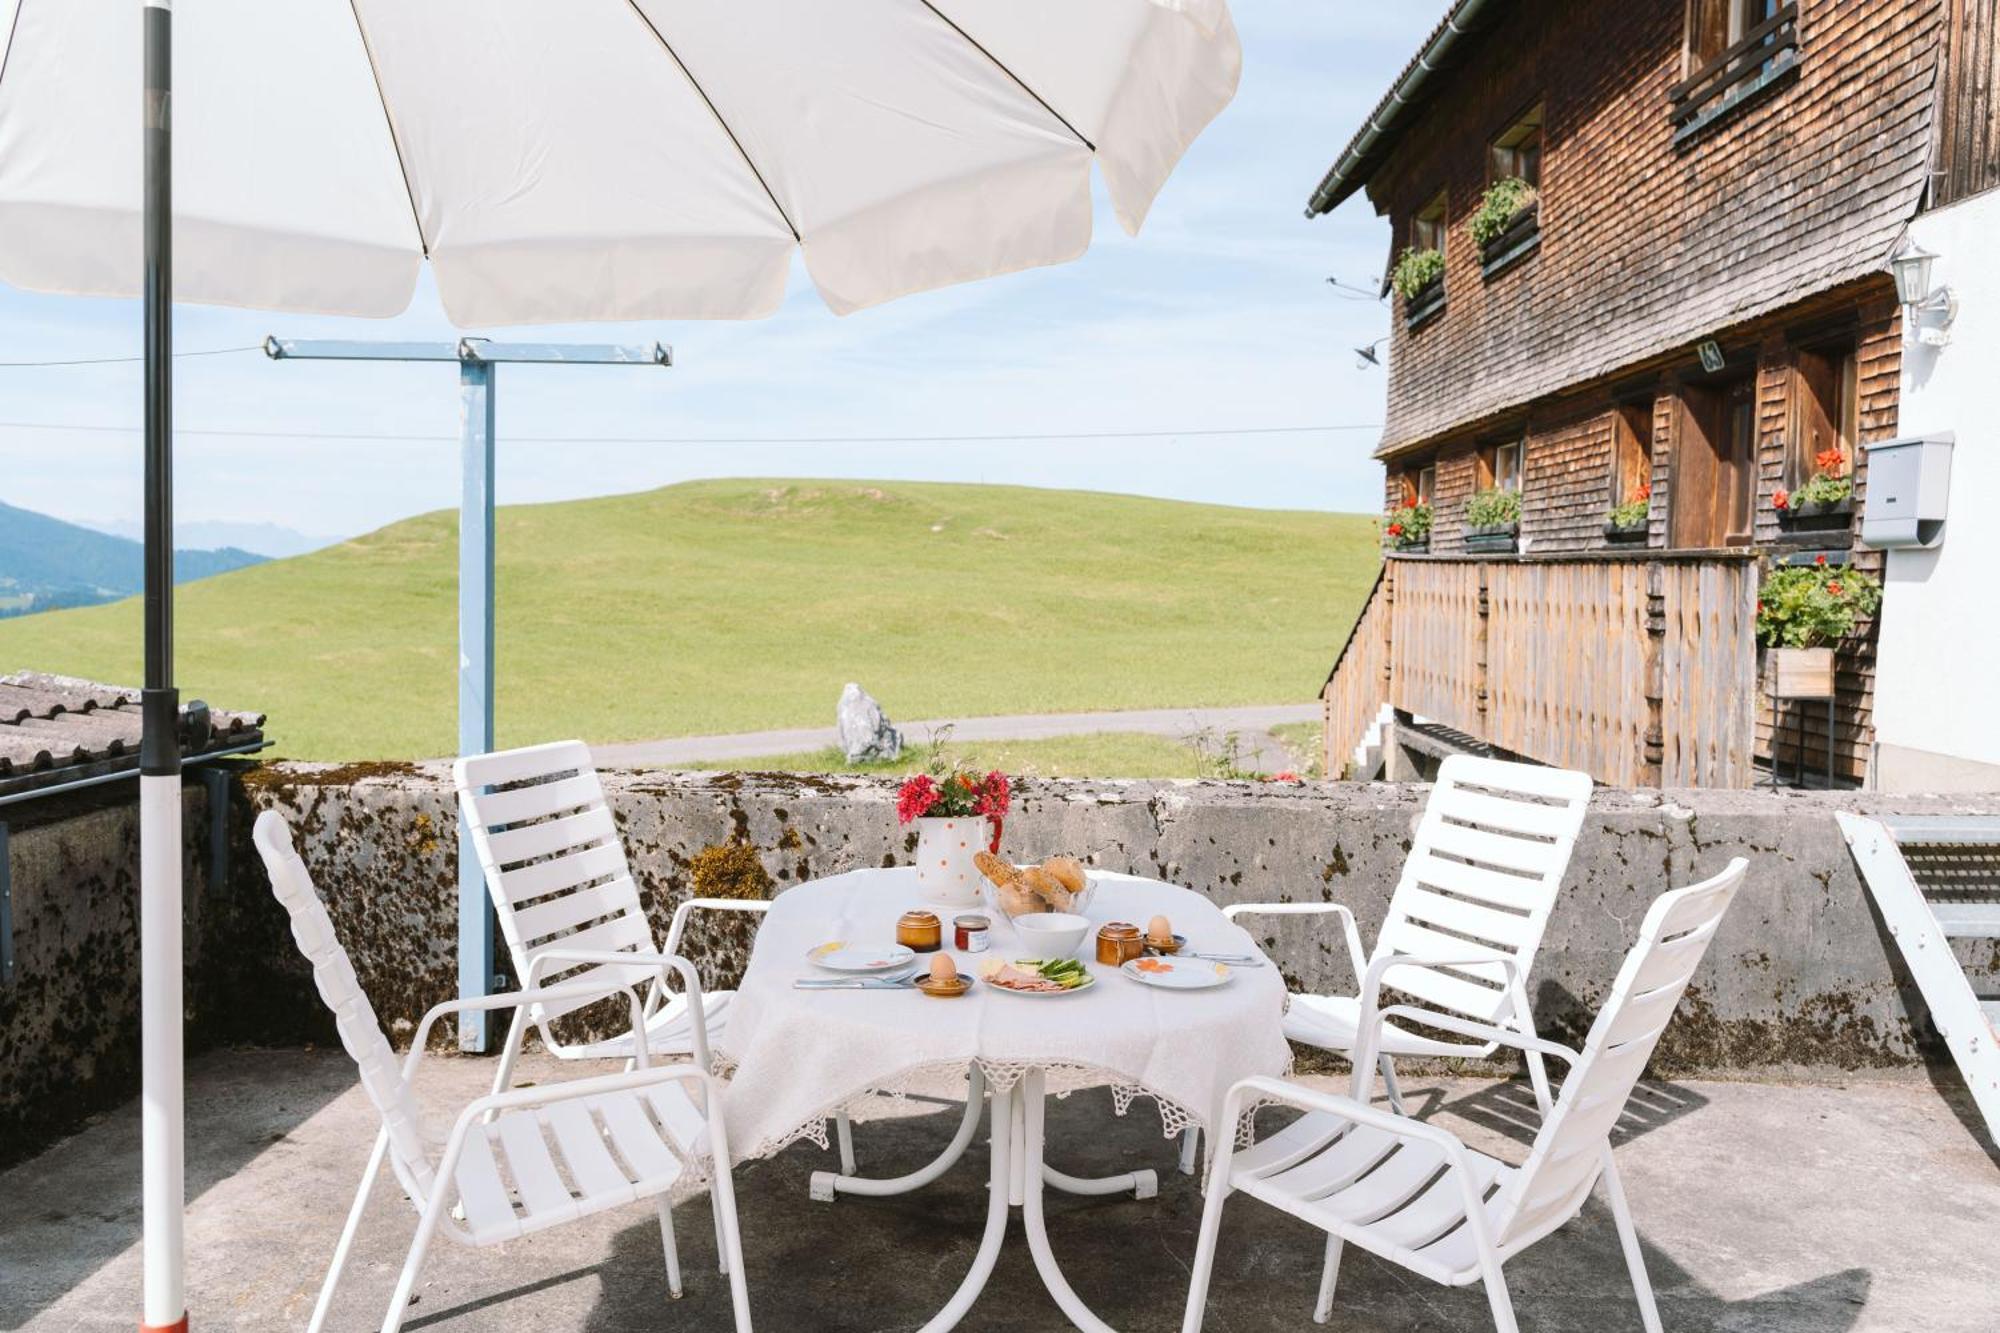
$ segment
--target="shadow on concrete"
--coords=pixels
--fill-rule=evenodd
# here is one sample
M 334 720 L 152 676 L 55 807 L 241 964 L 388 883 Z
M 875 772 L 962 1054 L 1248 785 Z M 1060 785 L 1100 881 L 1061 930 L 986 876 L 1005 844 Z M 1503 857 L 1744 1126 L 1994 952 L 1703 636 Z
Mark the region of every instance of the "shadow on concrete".
M 18 1329 L 112 1260 L 140 1243 L 142 1158 L 139 1106 L 137 1100 L 93 1118 L 84 1128 L 0 1176 L 0 1275 L 7 1298 L 0 1300 L 0 1330 Z M 190 1203 L 267 1153 L 287 1151 L 288 1133 L 356 1083 L 352 1062 L 325 1060 L 299 1050 L 238 1049 L 209 1051 L 188 1061 L 188 1086 L 197 1092 L 187 1102 L 186 1192 Z
M 898 1198 L 807 1202 L 807 1179 L 829 1159 L 809 1143 L 737 1171 L 736 1184 L 750 1262 L 751 1298 L 758 1327 L 840 1333 L 919 1328 L 940 1309 L 972 1263 L 984 1224 L 986 1152 L 983 1134 L 961 1163 L 929 1190 Z M 1169 1333 L 1180 1326 L 1203 1201 L 1194 1181 L 1174 1171 L 1175 1153 L 1143 1109 L 1123 1122 L 1110 1119 L 1107 1094 L 1091 1091 L 1050 1105 L 1051 1159 L 1089 1159 L 1093 1174 L 1150 1166 L 1160 1173 L 1161 1195 L 1152 1201 L 1046 1196 L 1051 1245 L 1077 1292 L 1102 1319 L 1125 1333 Z M 581 1326 L 593 1333 L 636 1333 L 665 1326 L 708 1330 L 730 1328 L 727 1284 L 715 1271 L 711 1218 L 702 1200 L 676 1210 L 687 1296 L 668 1302 L 656 1228 L 649 1220 L 620 1229 L 609 1262 L 550 1281 L 592 1276 L 601 1286 Z M 1211 1333 L 1253 1333 L 1309 1325 L 1324 1234 L 1245 1198 L 1227 1210 L 1207 1326 Z M 1610 1212 L 1594 1200 L 1577 1221 L 1526 1251 L 1507 1270 L 1523 1329 L 1580 1333 L 1638 1327 L 1637 1313 Z M 1641 1240 L 1668 1327 L 1787 1333 L 1847 1333 L 1862 1314 L 1872 1278 L 1864 1269 L 1848 1269 L 1738 1300 L 1718 1294 Z M 1441 1288 L 1357 1250 L 1344 1263 L 1331 1331 L 1415 1333 L 1491 1327 L 1482 1290 Z M 989 1333 L 1044 1333 L 1069 1327 L 1032 1268 L 1017 1213 L 993 1276 L 963 1327 Z M 958 1108 L 948 1105 L 935 1114 L 857 1127 L 863 1171 L 891 1175 L 920 1165 L 950 1136 Z M 1674 1096 L 1651 1124 L 1663 1123 L 1700 1103 Z M 508 1292 L 433 1317 L 504 1305 Z
M 1441 1097 L 1428 1097 L 1425 1119 L 1445 1110 L 1525 1148 L 1531 1145 L 1542 1123 L 1531 1085 L 1524 1080 L 1507 1080 L 1491 1084 L 1470 1095 L 1446 1103 Z M 1707 1099 L 1693 1089 L 1667 1082 L 1649 1081 L 1636 1085 L 1612 1134 L 1615 1148 L 1708 1105 Z M 1552 1091 L 1560 1096 L 1560 1082 Z

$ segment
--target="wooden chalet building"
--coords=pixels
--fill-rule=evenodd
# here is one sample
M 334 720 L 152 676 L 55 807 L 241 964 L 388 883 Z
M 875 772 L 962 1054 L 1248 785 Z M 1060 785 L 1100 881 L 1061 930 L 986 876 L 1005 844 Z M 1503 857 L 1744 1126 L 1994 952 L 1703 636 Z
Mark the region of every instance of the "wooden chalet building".
M 1328 772 L 1399 769 L 1425 753 L 1469 746 L 1577 768 L 1618 785 L 1751 785 L 1760 762 L 1827 767 L 1827 708 L 1773 704 L 1762 694 L 1754 627 L 1756 585 L 1774 563 L 1822 559 L 1883 572 L 1885 555 L 1859 542 L 1870 444 L 1897 436 L 1905 370 L 1905 314 L 1890 267 L 1918 215 L 2000 184 L 2000 130 L 1993 125 L 1997 0 L 1458 0 L 1311 195 L 1309 218 L 1361 191 L 1393 228 L 1387 290 L 1393 303 L 1385 428 L 1376 455 L 1386 466 L 1385 512 L 1428 505 L 1428 546 L 1404 533 L 1325 686 Z M 1869 781 L 1874 761 L 1878 624 L 1869 620 L 1838 648 L 1831 763 L 1841 781 Z M 1849 479 L 1850 505 L 1803 515 L 1785 501 L 1821 471 Z M 1498 489 L 1518 500 L 1517 531 L 1468 524 L 1468 500 Z M 1893 581 L 1881 620 L 1896 615 Z

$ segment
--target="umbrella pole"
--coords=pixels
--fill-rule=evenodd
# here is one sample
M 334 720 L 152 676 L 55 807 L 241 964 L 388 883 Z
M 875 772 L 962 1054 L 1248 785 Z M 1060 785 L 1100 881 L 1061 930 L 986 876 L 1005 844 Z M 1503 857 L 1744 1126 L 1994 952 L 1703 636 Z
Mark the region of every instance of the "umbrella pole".
M 144 0 L 143 190 L 145 387 L 144 500 L 144 686 L 142 698 L 140 938 L 143 1178 L 143 1333 L 187 1330 L 183 1243 L 184 1198 L 181 758 L 172 663 L 173 534 L 171 401 L 172 279 L 170 0 Z

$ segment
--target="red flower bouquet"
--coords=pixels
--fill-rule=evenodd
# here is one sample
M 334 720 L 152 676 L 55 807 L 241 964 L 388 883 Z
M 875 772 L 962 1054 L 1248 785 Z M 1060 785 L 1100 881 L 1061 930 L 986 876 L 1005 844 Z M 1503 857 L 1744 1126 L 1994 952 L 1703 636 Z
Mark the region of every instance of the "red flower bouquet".
M 998 771 L 990 771 L 982 777 L 965 770 L 953 770 L 937 776 L 927 773 L 915 775 L 905 781 L 897 793 L 898 822 L 908 823 L 921 818 L 945 818 L 983 816 L 990 821 L 993 832 L 991 850 L 997 855 L 1004 818 L 1010 808 L 1010 786 L 1008 778 Z

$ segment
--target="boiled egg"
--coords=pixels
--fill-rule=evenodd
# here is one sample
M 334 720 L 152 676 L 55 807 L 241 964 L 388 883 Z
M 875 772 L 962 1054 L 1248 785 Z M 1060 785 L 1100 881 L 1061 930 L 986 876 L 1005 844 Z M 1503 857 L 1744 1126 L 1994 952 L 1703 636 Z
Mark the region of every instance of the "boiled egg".
M 929 965 L 929 976 L 934 983 L 947 984 L 957 981 L 958 971 L 952 956 L 941 952 L 933 957 Z
M 1173 932 L 1169 919 L 1163 915 L 1155 915 L 1149 921 L 1146 932 L 1149 942 L 1163 946 L 1173 944 Z

